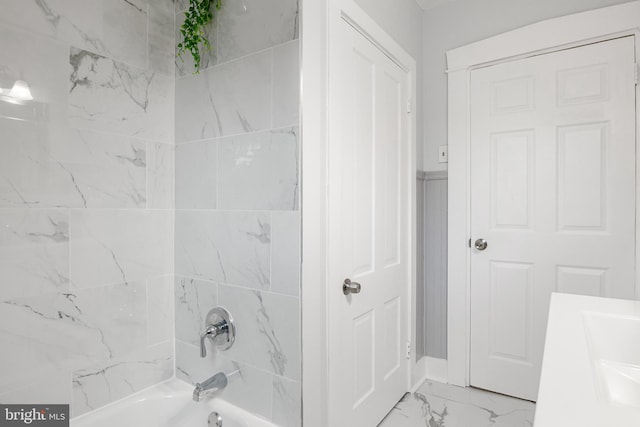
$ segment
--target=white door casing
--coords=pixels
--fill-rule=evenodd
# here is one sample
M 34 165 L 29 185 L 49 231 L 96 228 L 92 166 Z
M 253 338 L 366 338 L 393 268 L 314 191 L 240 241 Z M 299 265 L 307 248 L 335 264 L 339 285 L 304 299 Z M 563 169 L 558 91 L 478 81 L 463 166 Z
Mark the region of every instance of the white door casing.
M 469 386 L 470 346 L 470 265 L 471 251 L 466 244 L 470 238 L 470 147 L 469 86 L 471 72 L 477 68 L 614 38 L 631 34 L 636 40 L 640 32 L 640 0 L 547 20 L 461 47 L 447 52 L 448 78 L 448 122 L 449 168 L 448 285 L 448 381 L 454 385 Z M 636 266 L 638 262 L 639 229 L 636 225 Z M 637 205 L 638 197 L 636 193 L 636 224 L 640 223 L 640 211 Z M 636 58 L 640 55 L 640 48 L 637 42 L 635 48 Z M 636 191 L 639 187 L 640 176 L 636 172 Z M 636 268 L 636 294 L 640 286 Z M 638 112 L 636 108 L 636 135 L 638 132 Z M 636 166 L 638 163 L 638 150 L 636 150 Z M 636 100 L 639 93 L 636 85 Z
M 471 140 L 471 240 L 485 238 L 489 246 L 483 250 L 471 249 L 471 385 L 530 400 L 536 401 L 551 291 L 631 299 L 635 298 L 635 114 L 634 37 L 621 38 L 482 68 L 471 72 L 470 92 Z
M 343 17 L 334 29 L 333 37 L 341 42 L 331 45 L 330 68 L 328 194 L 328 276 L 329 410 L 329 425 L 375 426 L 408 390 L 409 360 L 406 347 L 409 335 L 409 303 L 414 266 L 415 240 L 411 233 L 414 228 L 415 180 L 410 113 L 410 75 L 357 27 L 355 23 Z M 344 296 L 341 285 L 346 278 L 361 284 L 361 293 Z

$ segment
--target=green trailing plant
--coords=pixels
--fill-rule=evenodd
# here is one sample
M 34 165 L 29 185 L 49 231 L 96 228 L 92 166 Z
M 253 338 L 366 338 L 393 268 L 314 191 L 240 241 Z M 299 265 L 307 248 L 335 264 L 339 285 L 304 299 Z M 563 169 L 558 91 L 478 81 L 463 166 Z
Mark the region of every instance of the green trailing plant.
M 199 73 L 201 62 L 201 49 L 205 48 L 208 52 L 211 48 L 210 43 L 206 36 L 206 28 L 212 21 L 214 16 L 213 9 L 219 10 L 222 4 L 222 0 L 189 0 L 189 7 L 185 14 L 185 19 L 181 27 L 182 40 L 177 46 L 177 56 L 184 62 L 183 55 L 188 52 L 192 55 L 194 62 L 195 74 Z

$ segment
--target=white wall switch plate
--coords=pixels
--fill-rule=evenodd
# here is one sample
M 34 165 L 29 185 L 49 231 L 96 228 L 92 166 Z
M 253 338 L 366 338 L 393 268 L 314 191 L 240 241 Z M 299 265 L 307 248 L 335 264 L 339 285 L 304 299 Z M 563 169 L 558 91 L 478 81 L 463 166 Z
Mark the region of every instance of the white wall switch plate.
M 440 145 L 438 151 L 438 163 L 447 163 L 448 161 L 448 146 L 446 145 Z

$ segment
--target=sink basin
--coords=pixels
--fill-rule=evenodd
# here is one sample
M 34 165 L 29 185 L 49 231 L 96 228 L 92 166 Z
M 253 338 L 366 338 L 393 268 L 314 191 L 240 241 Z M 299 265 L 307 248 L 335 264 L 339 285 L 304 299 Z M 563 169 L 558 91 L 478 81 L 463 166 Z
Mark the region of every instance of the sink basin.
M 583 312 L 583 316 L 594 377 L 601 398 L 612 404 L 636 407 L 640 409 L 640 317 L 621 316 L 592 312 Z

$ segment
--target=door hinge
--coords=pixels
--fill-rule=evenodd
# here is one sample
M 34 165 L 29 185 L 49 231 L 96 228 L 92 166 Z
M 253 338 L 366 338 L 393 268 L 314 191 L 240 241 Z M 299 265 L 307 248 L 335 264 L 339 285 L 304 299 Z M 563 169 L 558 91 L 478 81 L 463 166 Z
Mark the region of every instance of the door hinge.
M 640 68 L 640 64 L 635 63 L 634 66 L 634 77 L 635 85 L 638 85 L 639 80 Z
M 410 114 L 411 114 L 412 110 L 412 101 L 410 97 L 407 102 L 407 113 Z
M 410 359 L 411 357 L 411 344 L 410 342 L 406 342 L 406 359 Z
M 469 238 L 468 241 L 468 247 L 471 248 L 471 238 Z

